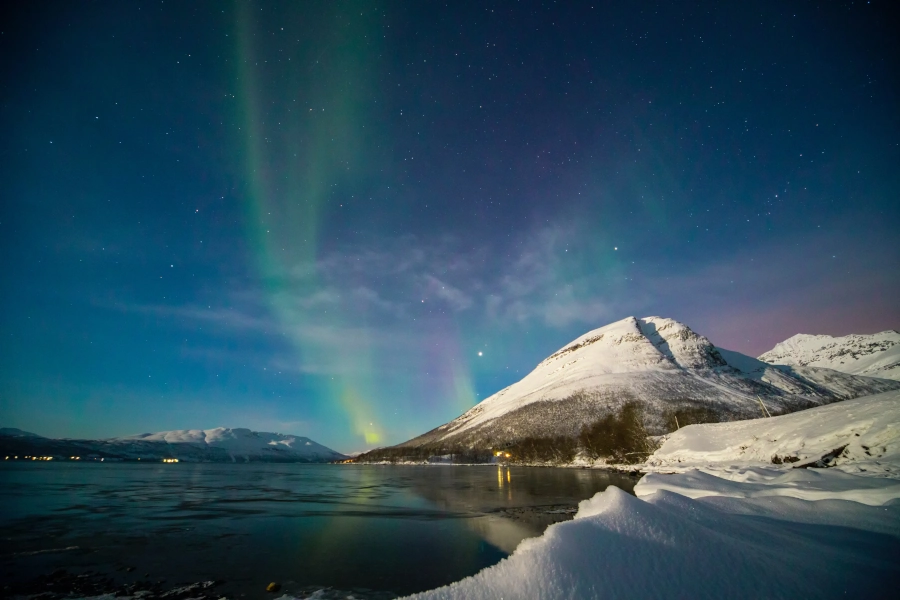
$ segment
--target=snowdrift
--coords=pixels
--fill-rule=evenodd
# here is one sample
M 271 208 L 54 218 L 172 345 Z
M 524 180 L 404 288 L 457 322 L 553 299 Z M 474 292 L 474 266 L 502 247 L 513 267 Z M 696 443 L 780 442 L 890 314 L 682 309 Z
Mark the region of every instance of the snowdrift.
M 889 597 L 900 574 L 895 558 L 900 550 L 900 505 L 872 506 L 844 500 L 807 501 L 789 497 L 756 499 L 713 497 L 696 500 L 668 491 L 659 491 L 642 500 L 613 487 L 582 503 L 575 520 L 551 526 L 542 537 L 523 541 L 512 556 L 476 575 L 446 587 L 411 596 L 421 600 L 635 598 L 859 598 Z
M 664 443 L 647 461 L 647 467 L 653 470 L 680 470 L 709 467 L 720 468 L 731 465 L 758 466 L 780 465 L 784 468 L 813 465 L 830 466 L 845 472 L 869 475 L 900 477 L 900 392 L 893 391 L 771 418 L 727 423 L 691 425 L 670 434 Z

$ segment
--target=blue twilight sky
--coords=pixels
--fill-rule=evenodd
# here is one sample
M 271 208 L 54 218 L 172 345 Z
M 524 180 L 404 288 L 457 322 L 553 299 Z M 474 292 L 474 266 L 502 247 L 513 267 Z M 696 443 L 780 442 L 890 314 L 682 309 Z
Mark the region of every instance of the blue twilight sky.
M 447 421 L 528 372 L 537 362 L 576 336 L 625 316 L 663 315 L 683 321 L 718 345 L 756 355 L 797 332 L 837 334 L 900 328 L 900 86 L 893 2 L 282 2 L 155 2 L 38 2 L 4 6 L 0 29 L 0 151 L 0 423 L 50 436 L 103 437 L 169 429 L 229 426 L 301 434 L 344 452 L 399 442 Z

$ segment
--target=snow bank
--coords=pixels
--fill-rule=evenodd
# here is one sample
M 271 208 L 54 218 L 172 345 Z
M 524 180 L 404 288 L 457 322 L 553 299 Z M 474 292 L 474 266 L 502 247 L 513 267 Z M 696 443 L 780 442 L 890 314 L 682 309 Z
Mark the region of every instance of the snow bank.
M 672 491 L 690 498 L 713 496 L 740 498 L 789 497 L 807 500 L 840 499 L 878 506 L 900 497 L 900 480 L 856 476 L 831 469 L 795 469 L 786 472 L 769 468 L 733 468 L 720 471 L 692 470 L 682 474 L 648 474 L 639 481 L 635 488 L 637 497 L 645 497 L 662 490 Z
M 673 434 L 651 458 L 658 467 L 687 470 L 677 474 L 648 473 L 637 485 L 635 498 L 613 487 L 581 503 L 575 520 L 553 525 L 541 537 L 524 540 L 509 558 L 462 581 L 411 597 L 422 600 L 503 599 L 655 598 L 670 597 L 715 598 L 857 598 L 894 597 L 900 572 L 900 478 L 900 393 L 892 392 L 779 417 L 746 422 L 688 426 Z M 836 469 L 796 469 L 797 465 L 826 460 Z
M 640 500 L 613 487 L 582 503 L 575 520 L 551 526 L 542 537 L 525 540 L 507 560 L 452 585 L 409 597 L 418 599 L 649 598 L 674 597 L 713 598 L 765 597 L 770 598 L 814 597 L 819 598 L 887 596 L 900 576 L 900 566 L 894 561 L 900 550 L 900 504 L 872 506 L 844 500 L 807 501 L 794 498 L 749 498 L 713 497 L 696 500 L 662 489 Z
M 845 472 L 877 476 L 900 477 L 900 392 L 894 391 L 832 404 L 778 417 L 735 422 L 687 426 L 669 435 L 665 442 L 646 462 L 650 470 L 684 470 L 698 468 L 721 468 L 731 465 L 754 466 L 779 465 L 786 470 L 820 461 Z

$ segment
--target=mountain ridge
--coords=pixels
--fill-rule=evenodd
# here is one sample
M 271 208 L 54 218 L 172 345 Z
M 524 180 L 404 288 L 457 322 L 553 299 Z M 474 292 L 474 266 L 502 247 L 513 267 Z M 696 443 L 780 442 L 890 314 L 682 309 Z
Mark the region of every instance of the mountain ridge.
M 503 447 L 525 438 L 556 436 L 576 437 L 581 429 L 633 402 L 640 405 L 649 434 L 666 433 L 672 413 L 703 410 L 721 420 L 739 420 L 760 416 L 763 401 L 767 410 L 777 415 L 836 401 L 900 388 L 900 383 L 849 374 L 829 369 L 804 366 L 774 365 L 733 351 L 717 348 L 711 341 L 676 320 L 661 317 L 627 318 L 587 332 L 548 356 L 521 380 L 495 393 L 455 419 L 398 445 L 394 448 L 458 447 L 469 448 Z
M 64 438 L 59 439 L 0 434 L 0 453 L 18 455 L 61 456 L 80 456 L 126 460 L 159 460 L 167 458 L 196 462 L 327 462 L 348 458 L 304 436 L 255 431 L 245 428 L 219 428 L 209 429 L 174 430 L 95 440 L 87 440 Z
M 773 364 L 808 366 L 829 368 L 851 374 L 900 380 L 900 333 L 892 329 L 873 334 L 853 334 L 837 337 L 826 335 L 796 334 L 759 356 L 759 360 Z

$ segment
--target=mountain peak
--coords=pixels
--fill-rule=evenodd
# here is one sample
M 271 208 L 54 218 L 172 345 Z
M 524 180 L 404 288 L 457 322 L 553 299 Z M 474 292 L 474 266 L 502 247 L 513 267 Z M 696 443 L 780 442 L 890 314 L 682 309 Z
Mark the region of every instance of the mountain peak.
M 668 414 L 681 410 L 728 420 L 759 417 L 760 397 L 771 412 L 789 412 L 814 405 L 894 389 L 895 383 L 811 368 L 776 367 L 736 352 L 718 350 L 711 341 L 675 319 L 656 316 L 638 318 L 631 316 L 585 333 L 550 355 L 519 381 L 490 396 L 454 420 L 400 446 L 455 445 L 471 448 L 507 443 L 528 437 L 577 436 L 582 427 L 620 409 L 625 403 L 638 402 L 646 416 L 648 428 L 660 433 L 666 432 Z
M 893 330 L 887 330 L 876 334 L 852 334 L 840 337 L 824 335 L 797 334 L 778 344 L 771 350 L 759 356 L 759 360 L 773 364 L 822 367 L 852 374 L 900 380 L 900 333 Z

